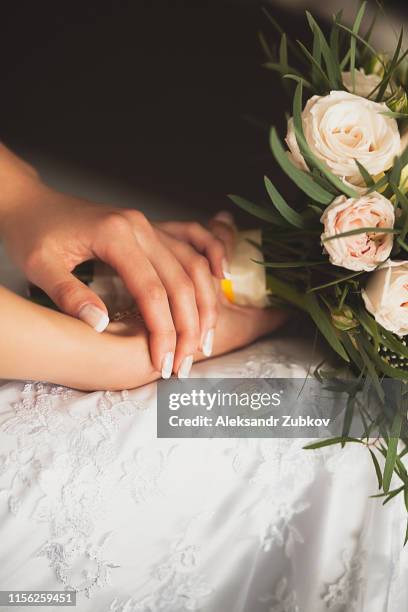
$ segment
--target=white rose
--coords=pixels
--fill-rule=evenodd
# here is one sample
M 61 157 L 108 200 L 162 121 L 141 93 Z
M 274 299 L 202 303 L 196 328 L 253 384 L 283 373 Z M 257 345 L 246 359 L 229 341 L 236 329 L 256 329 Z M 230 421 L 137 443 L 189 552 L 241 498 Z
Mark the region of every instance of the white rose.
M 352 72 L 342 72 L 342 80 L 344 85 L 349 92 L 365 98 L 369 98 L 372 91 L 378 86 L 382 79 L 379 75 L 373 74 L 365 74 L 364 68 L 360 70 L 355 70 L 355 89 L 353 93 Z M 390 88 L 388 85 L 385 95 L 389 95 L 392 93 Z M 374 93 L 374 97 L 377 94 L 378 90 Z
M 368 283 L 362 294 L 365 305 L 367 309 L 374 317 L 377 322 L 389 331 L 399 336 L 404 336 L 408 334 L 408 261 L 390 261 L 385 264 L 377 271 L 370 275 Z
M 344 196 L 337 197 L 325 210 L 320 220 L 324 225 L 324 233 L 320 236 L 325 249 L 329 255 L 332 264 L 356 271 L 372 271 L 389 257 L 393 246 L 393 235 L 389 233 L 362 233 L 326 241 L 328 237 L 364 227 L 381 228 L 393 228 L 395 219 L 394 207 L 390 201 L 376 191 L 356 199 L 348 199 Z
M 337 176 L 353 185 L 362 186 L 364 182 L 355 162 L 356 158 L 374 177 L 392 166 L 394 157 L 400 154 L 400 136 L 396 120 L 381 114 L 389 109 L 384 103 L 377 103 L 344 91 L 333 91 L 327 97 L 314 96 L 308 100 L 302 113 L 302 123 L 306 140 L 313 154 L 327 164 L 328 168 Z M 297 166 L 308 170 L 297 143 L 292 118 L 288 123 L 288 130 L 286 141 Z

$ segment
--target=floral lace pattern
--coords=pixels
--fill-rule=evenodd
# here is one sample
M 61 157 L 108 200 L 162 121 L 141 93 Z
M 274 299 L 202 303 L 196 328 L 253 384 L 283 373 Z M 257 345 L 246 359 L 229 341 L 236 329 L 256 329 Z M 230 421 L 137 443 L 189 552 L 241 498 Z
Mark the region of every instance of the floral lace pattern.
M 393 512 L 393 532 L 402 532 L 400 507 L 390 504 L 377 515 L 369 496 L 376 485 L 366 477 L 373 472 L 365 462 L 364 449 L 304 451 L 304 440 L 270 439 L 157 440 L 156 433 L 155 384 L 135 391 L 87 394 L 44 383 L 16 383 L 0 386 L 0 588 L 26 588 L 26 576 L 33 576 L 35 588 L 77 590 L 79 612 L 183 612 L 188 611 L 223 612 L 378 612 L 369 606 L 370 579 L 366 569 L 371 562 L 373 520 Z M 302 353 L 280 341 L 264 341 L 235 354 L 195 366 L 197 376 L 303 376 L 307 370 Z M 382 568 L 391 567 L 388 574 L 377 569 L 376 593 L 379 579 L 384 580 L 382 612 L 405 609 L 408 598 L 403 567 L 408 567 L 406 552 L 401 551 L 401 540 L 395 534 L 390 567 L 389 533 L 384 526 L 382 540 L 378 528 L 375 554 Z M 353 491 L 353 506 L 339 513 L 350 486 Z M 20 555 L 13 556 L 14 541 L 25 542 Z

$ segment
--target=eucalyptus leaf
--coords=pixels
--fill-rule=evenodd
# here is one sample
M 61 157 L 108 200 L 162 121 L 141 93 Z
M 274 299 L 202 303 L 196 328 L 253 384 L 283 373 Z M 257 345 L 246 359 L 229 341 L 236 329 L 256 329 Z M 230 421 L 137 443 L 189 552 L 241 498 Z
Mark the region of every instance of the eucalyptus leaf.
M 352 82 L 352 88 L 354 94 L 355 92 L 355 76 L 356 54 L 356 38 L 352 36 L 350 44 L 350 67 Z M 363 2 L 357 14 L 352 30 L 353 34 L 358 34 L 362 20 L 366 7 L 366 2 Z
M 378 488 L 381 489 L 382 487 L 382 472 L 377 458 L 374 453 L 369 447 L 368 451 L 369 450 L 374 466 L 377 478 L 378 484 Z
M 343 85 L 339 66 L 335 59 L 324 35 L 321 29 L 310 13 L 306 10 L 306 14 L 309 25 L 315 37 L 318 37 L 319 41 L 319 47 L 324 59 L 330 84 L 333 89 L 342 89 Z
M 323 238 L 323 242 L 328 242 L 337 239 L 347 237 L 364 233 L 381 233 L 400 234 L 400 230 L 397 229 L 384 227 L 385 228 L 371 227 L 363 227 L 333 235 Z
M 272 183 L 268 177 L 264 177 L 265 186 L 269 196 L 270 196 L 272 202 L 283 218 L 285 218 L 287 222 L 296 227 L 301 228 L 305 226 L 305 221 L 303 217 L 297 212 L 290 207 Z
M 275 128 L 272 128 L 270 136 L 270 142 L 271 148 L 276 160 L 283 170 L 304 193 L 316 201 L 323 204 L 329 204 L 333 199 L 333 195 L 324 189 L 314 181 L 311 175 L 297 168 L 290 160 L 280 141 Z
M 318 300 L 314 294 L 307 294 L 305 297 L 305 304 L 308 311 L 315 324 L 327 341 L 339 356 L 347 362 L 351 362 L 336 333 L 335 329 L 327 315 L 318 302 Z
M 334 437 L 329 439 L 317 442 L 311 443 L 303 447 L 304 449 L 311 450 L 317 449 L 337 444 L 342 444 L 344 437 Z M 363 443 L 362 440 L 356 439 L 358 438 L 347 437 L 346 442 L 360 443 L 361 444 Z
M 383 488 L 386 494 L 389 490 L 394 469 L 397 455 L 398 443 L 402 425 L 402 417 L 399 411 L 398 411 L 394 418 L 391 429 L 391 435 L 388 442 L 388 446 L 386 458 L 383 475 Z
M 262 206 L 253 203 L 246 199 L 239 196 L 230 194 L 228 197 L 237 205 L 242 209 L 256 217 L 264 221 L 272 223 L 278 225 L 282 226 L 286 226 L 286 224 L 281 217 L 276 214 L 271 210 Z
M 372 176 L 362 164 L 356 159 L 355 158 L 355 162 L 358 167 L 360 173 L 367 187 L 372 187 L 376 184 Z

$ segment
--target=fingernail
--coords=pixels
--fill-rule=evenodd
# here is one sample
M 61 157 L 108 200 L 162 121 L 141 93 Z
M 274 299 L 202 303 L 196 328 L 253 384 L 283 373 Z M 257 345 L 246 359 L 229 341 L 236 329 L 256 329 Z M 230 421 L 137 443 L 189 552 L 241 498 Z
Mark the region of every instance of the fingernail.
M 81 308 L 78 314 L 79 319 L 80 319 L 86 323 L 98 332 L 103 332 L 109 324 L 109 318 L 107 314 L 99 308 L 92 304 L 87 304 Z
M 173 366 L 174 358 L 174 354 L 173 352 L 169 352 L 167 353 L 166 353 L 163 359 L 162 365 L 162 369 L 161 374 L 163 379 L 168 379 L 171 377 Z
M 232 214 L 228 211 L 220 211 L 214 216 L 214 220 L 224 223 L 228 225 L 234 225 L 234 218 Z
M 212 353 L 213 348 L 214 330 L 215 329 L 211 329 L 206 332 L 206 333 L 204 337 L 202 348 L 202 352 L 205 356 L 209 357 Z
M 224 258 L 223 258 L 221 263 L 222 267 L 222 270 L 224 278 L 229 280 L 233 277 L 232 276 L 229 270 L 229 266 L 228 261 Z
M 178 377 L 179 379 L 184 378 L 188 378 L 189 376 L 193 361 L 193 355 L 189 355 L 182 360 L 180 367 L 178 371 Z

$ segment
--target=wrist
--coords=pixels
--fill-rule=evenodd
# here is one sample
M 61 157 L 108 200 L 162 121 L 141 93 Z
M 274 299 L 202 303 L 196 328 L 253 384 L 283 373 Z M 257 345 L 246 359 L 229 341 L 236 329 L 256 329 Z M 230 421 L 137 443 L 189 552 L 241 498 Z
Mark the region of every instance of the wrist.
M 13 215 L 15 210 L 25 205 L 29 205 L 35 197 L 35 194 L 45 187 L 42 183 L 37 171 L 30 165 L 8 150 L 4 145 L 0 144 L 0 236 L 4 228 L 10 215 Z

